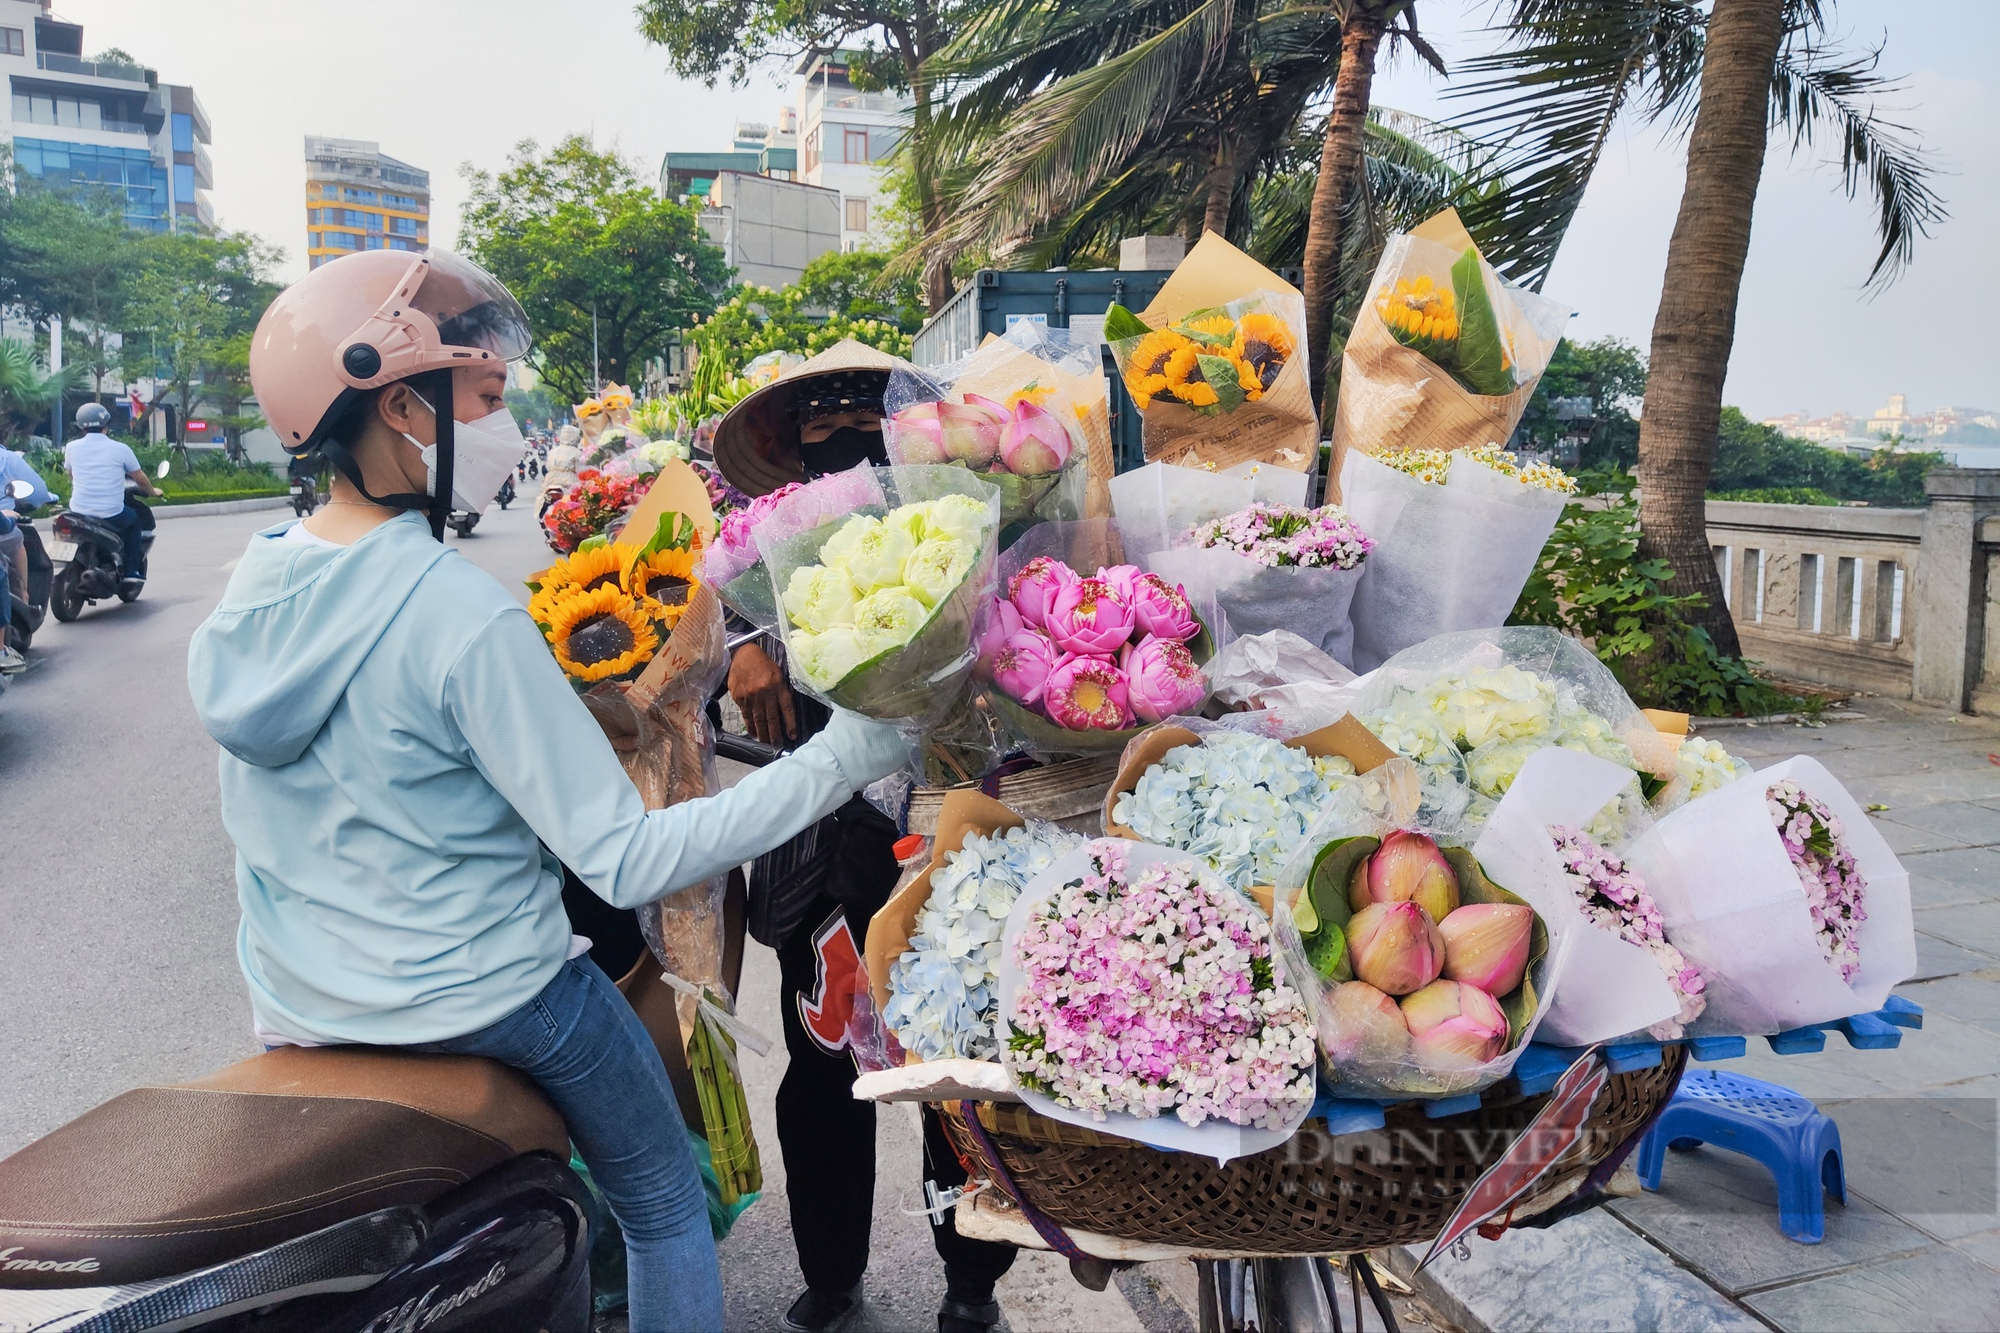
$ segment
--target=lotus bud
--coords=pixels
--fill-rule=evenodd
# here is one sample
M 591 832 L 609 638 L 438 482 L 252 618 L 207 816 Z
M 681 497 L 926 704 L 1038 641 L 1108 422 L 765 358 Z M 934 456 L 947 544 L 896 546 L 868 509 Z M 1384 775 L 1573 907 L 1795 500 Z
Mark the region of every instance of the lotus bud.
M 975 649 L 979 659 L 976 671 L 983 678 L 990 678 L 992 660 L 1004 644 L 1026 626 L 1018 610 L 1011 601 L 1003 598 L 994 598 L 985 601 L 975 636 Z
M 1024 398 L 1016 403 L 1000 433 L 999 450 L 1001 461 L 1008 471 L 1018 476 L 1043 476 L 1059 471 L 1070 456 L 1072 443 L 1064 424 L 1058 416 Z
M 1087 578 L 1067 585 L 1058 591 L 1047 613 L 1045 628 L 1060 649 L 1077 655 L 1113 656 L 1130 637 L 1134 623 L 1131 608 L 1114 593 L 1108 583 L 1098 578 Z
M 1141 632 L 1161 638 L 1187 641 L 1197 636 L 1202 629 L 1184 589 L 1179 584 L 1169 584 L 1157 574 L 1143 573 L 1133 579 L 1126 599 L 1132 607 L 1136 625 Z
M 1208 693 L 1207 680 L 1184 643 L 1170 639 L 1148 637 L 1132 648 L 1122 663 L 1128 677 L 1130 707 L 1140 721 L 1151 723 L 1173 715 L 1184 713 L 1199 705 Z
M 1385 837 L 1380 847 L 1358 868 L 1350 887 L 1350 905 L 1357 910 L 1370 903 L 1415 902 L 1427 912 L 1433 921 L 1441 921 L 1460 905 L 1458 879 L 1434 842 L 1423 834 L 1395 829 Z
M 1124 675 L 1109 658 L 1074 655 L 1063 659 L 1048 675 L 1041 702 L 1049 718 L 1069 730 L 1120 730 L 1134 725 L 1129 703 L 1129 685 Z
M 1078 581 L 1076 573 L 1060 560 L 1045 556 L 1038 556 L 1028 561 L 1009 581 L 1008 594 L 1026 625 L 1045 629 L 1048 611 L 1062 587 Z
M 1419 906 L 1411 902 L 1372 903 L 1354 914 L 1347 928 L 1352 966 L 1356 977 L 1391 995 L 1405 995 L 1423 988 L 1440 976 L 1444 957 L 1443 941 L 1435 925 Z
M 1437 1069 L 1464 1069 L 1496 1059 L 1504 1050 L 1510 1026 L 1496 1001 L 1486 992 L 1470 984 L 1440 979 L 1403 998 L 1402 1011 L 1413 1038 L 1413 1054 L 1421 1065 Z
M 1477 903 L 1461 906 L 1438 923 L 1445 946 L 1444 978 L 1474 986 L 1493 996 L 1505 996 L 1521 985 L 1525 970 L 1534 918 L 1533 910 L 1523 905 L 1504 903 Z
M 939 414 L 943 450 L 949 460 L 964 463 L 975 469 L 982 469 L 991 464 L 999 451 L 1002 429 L 1008 415 L 1000 405 L 968 393 L 965 403 L 939 403 Z
M 1032 628 L 1024 628 L 1006 641 L 991 659 L 990 669 L 995 685 L 1009 697 L 1025 705 L 1033 706 L 1040 702 L 1050 674 L 1062 656 L 1045 635 Z
M 1096 576 L 1109 584 L 1120 599 L 1130 605 L 1138 581 L 1144 572 L 1136 565 L 1123 564 L 1099 568 Z
M 1336 985 L 1327 994 L 1322 1016 L 1322 1044 L 1335 1067 L 1362 1062 L 1399 1062 L 1406 1061 L 1411 1041 L 1408 1025 L 1396 1001 L 1377 987 L 1355 980 Z
M 906 464 L 943 464 L 946 460 L 938 402 L 912 404 L 894 414 L 886 422 L 887 440 L 897 460 Z

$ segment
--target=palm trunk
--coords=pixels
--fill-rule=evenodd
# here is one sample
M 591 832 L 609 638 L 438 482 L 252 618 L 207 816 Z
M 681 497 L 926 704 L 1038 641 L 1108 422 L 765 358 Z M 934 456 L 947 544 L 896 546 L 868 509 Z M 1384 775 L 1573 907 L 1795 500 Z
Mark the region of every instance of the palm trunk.
M 1667 560 L 1673 569 L 1672 592 L 1703 594 L 1706 605 L 1689 613 L 1726 655 L 1741 656 L 1740 644 L 1722 589 L 1706 531 L 1705 498 L 1718 442 L 1723 387 L 1733 343 L 1741 281 L 1750 242 L 1753 210 L 1766 149 L 1772 71 L 1784 33 L 1786 0 L 1717 0 L 1708 26 L 1698 110 L 1689 141 L 1686 185 L 1669 248 L 1662 299 L 1656 315 L 1639 441 L 1642 556 Z
M 1215 162 L 1206 178 L 1206 201 L 1203 222 L 1203 232 L 1219 232 L 1226 237 L 1235 184 L 1233 161 L 1226 138 L 1218 137 Z
M 1341 58 L 1311 207 L 1304 256 L 1306 329 L 1311 358 L 1310 376 L 1314 399 L 1323 408 L 1334 312 L 1341 284 L 1342 212 L 1361 163 L 1364 126 L 1370 107 L 1375 60 L 1383 33 L 1383 18 L 1374 8 L 1356 4 L 1343 25 Z
M 927 62 L 940 40 L 934 12 L 928 3 L 916 6 L 914 29 L 902 58 L 913 101 L 911 138 L 913 175 L 918 189 L 920 226 L 926 237 L 935 237 L 944 225 L 944 209 L 938 194 L 932 161 L 930 137 L 933 119 L 933 93 Z M 930 244 L 926 251 L 921 280 L 927 311 L 935 316 L 952 294 L 951 256 L 939 247 Z

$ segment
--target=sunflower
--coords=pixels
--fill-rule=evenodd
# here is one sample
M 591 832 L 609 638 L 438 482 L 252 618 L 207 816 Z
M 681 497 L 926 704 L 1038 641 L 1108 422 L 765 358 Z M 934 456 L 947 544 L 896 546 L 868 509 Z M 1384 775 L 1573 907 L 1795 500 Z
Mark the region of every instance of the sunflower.
M 1251 372 L 1240 376 L 1248 397 L 1257 398 L 1270 388 L 1288 360 L 1296 350 L 1292 332 L 1282 319 L 1263 313 L 1249 313 L 1242 318 L 1230 353 L 1240 367 L 1247 366 Z
M 1214 406 L 1220 400 L 1217 392 L 1202 376 L 1198 360 L 1203 350 L 1198 344 L 1188 343 L 1174 352 L 1166 363 L 1165 376 L 1170 392 L 1182 402 L 1194 407 Z
M 1173 331 L 1157 331 L 1145 335 L 1129 358 L 1125 368 L 1125 382 L 1137 406 L 1143 411 L 1154 396 L 1169 389 L 1166 367 L 1169 360 L 1177 351 L 1194 347 L 1189 339 Z
M 556 660 L 566 674 L 587 684 L 628 672 L 647 662 L 659 646 L 659 636 L 636 600 L 615 586 L 603 586 L 590 591 L 571 591 L 557 600 L 551 615 L 551 639 Z
M 1244 394 L 1246 401 L 1257 401 L 1263 396 L 1268 386 L 1268 381 L 1260 377 L 1260 372 L 1254 364 L 1231 352 L 1219 353 L 1235 367 L 1238 384 Z M 1270 377 L 1275 379 L 1275 370 Z
M 566 593 L 577 591 L 591 591 L 601 587 L 614 587 L 630 592 L 628 572 L 636 554 L 636 548 L 618 544 L 608 544 L 589 550 L 581 550 L 562 558 L 533 578 L 532 583 L 538 585 L 530 597 L 529 610 L 537 623 L 547 624 L 555 602 Z
M 1185 321 L 1179 328 L 1186 331 L 1190 336 L 1213 347 L 1227 347 L 1237 336 L 1236 322 L 1222 313 Z
M 700 585 L 696 576 L 697 556 L 692 550 L 664 548 L 632 565 L 630 580 L 631 591 L 636 596 L 645 598 L 670 627 L 677 622 Z

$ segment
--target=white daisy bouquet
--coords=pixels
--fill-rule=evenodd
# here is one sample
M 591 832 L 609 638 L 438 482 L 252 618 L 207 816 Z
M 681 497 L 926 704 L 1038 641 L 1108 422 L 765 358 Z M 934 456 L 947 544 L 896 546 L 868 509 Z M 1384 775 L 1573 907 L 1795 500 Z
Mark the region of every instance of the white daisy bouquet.
M 974 661 L 973 628 L 983 597 L 991 592 L 999 514 L 998 491 L 962 468 L 940 467 L 860 468 L 813 482 L 779 503 L 752 533 L 769 574 L 794 681 L 822 701 L 878 719 L 926 725 L 960 706 Z M 819 493 L 828 486 L 860 502 L 829 518 Z

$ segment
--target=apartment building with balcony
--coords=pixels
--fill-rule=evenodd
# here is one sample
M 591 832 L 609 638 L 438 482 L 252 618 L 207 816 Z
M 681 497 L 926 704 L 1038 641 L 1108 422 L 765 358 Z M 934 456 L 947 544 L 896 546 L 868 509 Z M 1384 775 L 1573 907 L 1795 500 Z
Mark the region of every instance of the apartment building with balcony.
M 383 249 L 419 252 L 428 250 L 430 201 L 429 172 L 383 154 L 377 142 L 309 136 L 305 139 L 307 252 L 311 269 L 355 251 Z
M 886 162 L 907 129 L 911 103 L 906 97 L 859 90 L 849 79 L 853 52 L 810 53 L 795 69 L 801 78 L 800 181 L 840 192 L 843 250 L 854 250 L 882 236 L 883 211 L 892 199 L 886 187 Z
M 213 229 L 215 220 L 208 194 L 215 182 L 207 147 L 212 138 L 208 119 L 192 87 L 161 83 L 155 70 L 121 60 L 86 60 L 83 26 L 54 18 L 48 0 L 0 0 L 0 73 L 8 84 L 8 97 L 0 105 L 0 136 L 10 145 L 17 175 L 55 187 L 107 197 L 130 225 L 144 230 Z

